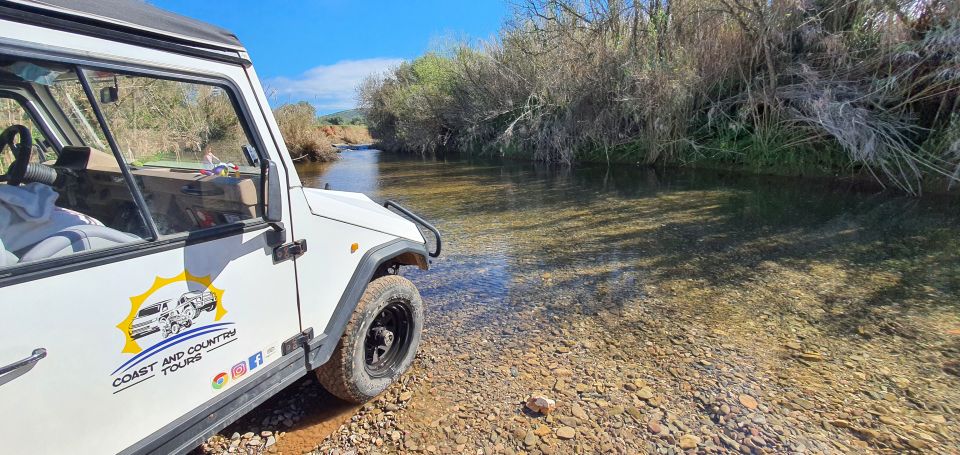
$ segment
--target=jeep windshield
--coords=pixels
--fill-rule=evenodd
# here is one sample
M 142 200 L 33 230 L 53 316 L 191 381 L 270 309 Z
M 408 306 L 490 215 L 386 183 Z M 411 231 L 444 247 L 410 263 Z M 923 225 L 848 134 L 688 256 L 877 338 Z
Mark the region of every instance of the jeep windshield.
M 141 309 L 138 314 L 138 317 L 143 317 L 150 316 L 156 314 L 160 312 L 161 304 L 157 304 Z

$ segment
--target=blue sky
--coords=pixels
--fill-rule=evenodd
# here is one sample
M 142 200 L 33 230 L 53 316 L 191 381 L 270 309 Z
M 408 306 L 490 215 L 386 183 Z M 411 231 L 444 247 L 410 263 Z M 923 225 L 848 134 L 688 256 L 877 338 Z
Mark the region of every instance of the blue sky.
M 255 1 L 147 0 L 153 5 L 230 29 L 244 42 L 273 105 L 304 100 L 314 104 L 322 114 L 355 107 L 355 85 L 366 75 L 383 71 L 403 60 L 417 57 L 450 37 L 477 39 L 491 39 L 511 10 L 506 0 L 429 0 L 394 1 L 382 0 L 305 0 Z

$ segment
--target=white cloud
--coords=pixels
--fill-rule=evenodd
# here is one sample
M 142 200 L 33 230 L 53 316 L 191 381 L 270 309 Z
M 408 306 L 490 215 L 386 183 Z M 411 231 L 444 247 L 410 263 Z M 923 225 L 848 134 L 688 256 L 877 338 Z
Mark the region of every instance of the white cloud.
M 368 75 L 380 73 L 400 64 L 404 60 L 397 58 L 372 58 L 359 60 L 345 60 L 329 65 L 318 66 L 309 70 L 294 78 L 278 77 L 267 80 L 265 84 L 267 92 L 275 103 L 306 101 L 311 102 L 320 113 L 348 109 L 356 107 L 356 87 Z

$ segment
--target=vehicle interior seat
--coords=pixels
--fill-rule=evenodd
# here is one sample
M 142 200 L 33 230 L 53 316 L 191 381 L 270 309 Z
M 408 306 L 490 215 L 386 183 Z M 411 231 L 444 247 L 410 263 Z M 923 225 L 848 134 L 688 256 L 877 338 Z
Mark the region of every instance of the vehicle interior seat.
M 116 245 L 138 241 L 140 238 L 105 226 L 89 224 L 72 226 L 54 233 L 31 248 L 20 258 L 20 262 L 25 262 L 64 256 L 82 251 L 105 248 Z
M 31 183 L 21 186 L 0 184 L 0 256 L 0 266 L 67 255 L 72 253 L 143 240 L 133 235 L 105 226 L 97 219 L 76 211 L 59 207 L 55 203 L 59 195 L 52 187 L 39 183 Z

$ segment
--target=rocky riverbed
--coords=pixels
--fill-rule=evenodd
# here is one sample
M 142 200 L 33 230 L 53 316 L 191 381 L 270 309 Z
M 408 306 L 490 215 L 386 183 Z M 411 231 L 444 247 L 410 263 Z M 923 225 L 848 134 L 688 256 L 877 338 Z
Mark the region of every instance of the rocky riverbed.
M 558 454 L 577 453 L 959 453 L 960 431 L 960 221 L 954 212 L 898 199 L 811 193 L 809 188 L 777 195 L 773 188 L 684 188 L 638 193 L 591 186 L 577 180 L 448 167 L 426 171 L 395 163 L 380 163 L 381 191 L 430 209 L 424 214 L 439 221 L 451 247 L 430 272 L 408 272 L 423 293 L 428 310 L 426 330 L 415 367 L 384 395 L 361 407 L 337 402 L 307 377 L 197 449 L 205 453 L 351 454 L 356 453 Z M 555 400 L 555 409 L 546 416 L 525 406 L 531 395 Z M 426 180 L 422 186 L 401 185 L 412 176 Z

